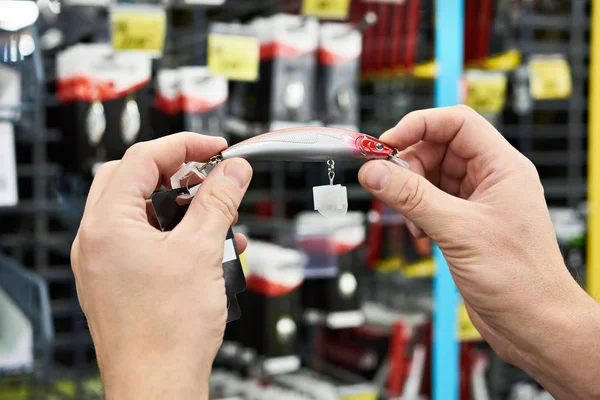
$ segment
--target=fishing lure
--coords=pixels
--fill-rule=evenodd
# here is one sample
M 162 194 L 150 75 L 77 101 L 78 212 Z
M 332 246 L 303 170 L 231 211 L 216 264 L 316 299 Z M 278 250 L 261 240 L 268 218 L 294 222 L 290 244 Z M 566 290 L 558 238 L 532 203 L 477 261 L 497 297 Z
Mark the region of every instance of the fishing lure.
M 174 188 L 179 187 L 185 180 L 189 180 L 193 173 L 203 180 L 206 176 L 206 168 L 217 165 L 224 160 L 235 158 L 242 158 L 249 161 L 260 160 L 310 162 L 327 162 L 330 185 L 314 187 L 313 192 L 315 203 L 315 209 L 324 215 L 336 215 L 345 213 L 347 209 L 347 201 L 346 188 L 340 185 L 334 185 L 333 180 L 335 176 L 335 160 L 361 160 L 365 161 L 380 159 L 390 161 L 405 168 L 410 166 L 399 157 L 399 151 L 371 136 L 365 134 L 337 128 L 319 127 L 301 127 L 284 129 L 262 134 L 243 141 L 224 150 L 219 154 L 214 156 L 206 163 L 188 163 L 172 177 L 171 182 Z
M 386 159 L 404 167 L 408 168 L 408 164 L 398 157 L 398 151 L 371 136 L 364 134 L 337 128 L 317 127 L 301 127 L 284 129 L 259 135 L 243 141 L 228 148 L 218 155 L 212 158 L 210 162 L 217 163 L 223 160 L 237 157 L 249 160 L 299 161 L 304 162 L 315 162 L 332 160 L 361 160 Z

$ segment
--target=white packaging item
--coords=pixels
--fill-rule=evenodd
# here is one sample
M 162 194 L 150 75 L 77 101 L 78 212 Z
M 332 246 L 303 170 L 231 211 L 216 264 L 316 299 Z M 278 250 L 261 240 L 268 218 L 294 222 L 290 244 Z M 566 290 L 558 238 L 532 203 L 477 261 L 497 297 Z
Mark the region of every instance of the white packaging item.
M 0 287 L 0 371 L 25 372 L 30 372 L 33 368 L 33 329 L 31 323 L 24 314 L 5 292 Z
M 12 206 L 16 205 L 18 201 L 17 178 L 15 147 L 14 128 L 11 121 L 19 118 L 18 108 L 21 100 L 20 81 L 20 76 L 18 72 L 9 67 L 0 64 L 0 206 Z

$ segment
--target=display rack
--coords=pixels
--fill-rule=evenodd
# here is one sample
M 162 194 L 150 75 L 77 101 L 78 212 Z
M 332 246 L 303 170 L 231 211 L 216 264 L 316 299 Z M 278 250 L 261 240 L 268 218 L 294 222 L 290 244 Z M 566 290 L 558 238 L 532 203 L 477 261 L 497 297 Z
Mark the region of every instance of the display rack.
M 23 103 L 23 109 L 31 111 L 31 117 L 21 119 L 17 132 L 18 166 L 21 200 L 17 207 L 0 208 L 0 216 L 12 229 L 0 231 L 0 247 L 21 263 L 29 266 L 47 281 L 50 289 L 52 314 L 57 333 L 55 348 L 57 360 L 70 365 L 82 377 L 93 356 L 92 342 L 77 300 L 69 259 L 69 252 L 88 183 L 79 179 L 59 180 L 63 173 L 59 165 L 49 161 L 61 136 L 60 130 L 46 128 L 46 105 L 52 111 L 58 104 L 53 94 L 46 95 L 47 80 L 43 73 L 45 65 L 49 78 L 53 77 L 52 66 L 43 62 L 36 33 L 32 27 L 36 44 L 29 76 L 35 84 Z M 600 173 L 600 162 L 596 161 L 598 141 L 591 140 L 587 156 L 588 108 L 587 98 L 589 50 L 588 46 L 591 0 L 572 0 L 569 9 L 552 15 L 527 7 L 520 18 L 516 41 L 525 61 L 530 54 L 562 52 L 568 56 L 573 82 L 573 92 L 568 100 L 536 101 L 530 113 L 518 116 L 510 108 L 510 102 L 498 120 L 498 127 L 505 137 L 534 162 L 539 169 L 549 205 L 576 207 L 587 197 L 587 159 L 590 159 L 590 204 L 593 208 L 600 196 L 595 180 Z M 312 186 L 326 182 L 326 165 L 308 165 L 265 162 L 254 165 L 255 177 L 240 212 L 240 222 L 246 226 L 252 235 L 274 238 L 281 244 L 292 244 L 293 222 L 288 216 L 285 209 L 312 209 Z M 397 79 L 365 83 L 361 102 L 363 122 L 360 130 L 375 136 L 393 126 L 410 110 L 433 107 L 434 83 L 429 79 Z M 193 43 L 197 51 L 191 52 L 186 62 L 199 65 L 204 62 L 203 39 L 189 33 L 208 20 L 242 20 L 258 9 L 268 12 L 278 9 L 283 3 L 270 0 L 253 3 L 249 9 L 248 2 L 228 0 L 222 8 L 194 11 L 190 30 L 169 30 L 168 51 L 174 43 Z M 368 210 L 372 198 L 358 183 L 356 175 L 360 163 L 340 163 L 336 175 L 347 189 L 351 209 Z M 600 279 L 596 263 L 600 246 L 600 218 L 592 212 L 590 216 L 590 241 L 589 276 L 588 286 L 600 294 Z M 458 365 L 452 354 L 443 362 L 455 370 L 437 369 L 438 385 L 454 384 L 457 374 Z M 274 205 L 264 218 L 256 217 L 256 211 L 267 198 Z M 463 1 L 454 0 L 446 2 L 437 1 L 438 7 L 455 12 Z M 600 64 L 593 52 L 592 79 L 600 81 Z M 590 112 L 590 135 L 598 130 L 598 117 Z M 435 105 L 457 103 L 456 95 L 450 92 L 446 100 L 436 101 Z M 556 32 L 557 40 L 540 39 L 539 31 Z M 591 109 L 600 96 L 592 86 L 590 90 Z M 449 297 L 454 289 L 446 279 L 444 292 Z M 79 33 L 73 32 L 71 38 L 67 32 L 68 43 L 76 43 Z M 594 49 L 600 48 L 600 33 L 595 33 Z M 600 11 L 594 7 L 594 21 L 600 25 Z M 449 25 L 438 23 L 438 37 Z M 291 182 L 299 179 L 306 184 L 300 189 Z M 451 399 L 435 387 L 436 396 Z M 454 301 L 447 303 L 439 297 L 435 303 L 451 305 Z M 95 32 L 102 33 L 103 27 L 91 26 Z M 454 310 L 440 311 L 451 318 Z M 457 41 L 446 51 L 456 51 Z M 83 24 L 67 19 L 67 24 Z M 451 35 L 441 34 L 448 41 Z M 448 86 L 458 79 L 453 77 Z M 456 343 L 446 342 L 452 348 Z

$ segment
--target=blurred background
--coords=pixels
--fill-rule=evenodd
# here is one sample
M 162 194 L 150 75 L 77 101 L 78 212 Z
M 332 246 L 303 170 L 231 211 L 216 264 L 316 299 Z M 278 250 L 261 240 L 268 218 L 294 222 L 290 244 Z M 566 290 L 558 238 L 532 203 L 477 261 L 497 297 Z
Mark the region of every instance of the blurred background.
M 587 211 L 597 199 L 600 149 L 587 135 L 598 130 L 598 114 L 590 113 L 600 79 L 600 69 L 591 62 L 600 52 L 600 41 L 590 40 L 592 20 L 600 24 L 600 13 L 589 0 L 329 0 L 135 0 L 128 2 L 108 0 L 0 0 L 0 399 L 101 399 L 103 395 L 90 335 L 76 296 L 69 254 L 94 172 L 105 161 L 117 159 L 134 143 L 185 130 L 227 138 L 230 144 L 273 129 L 310 125 L 342 127 L 378 136 L 412 110 L 465 102 L 486 117 L 516 147 L 537 165 L 566 265 L 583 287 L 600 289 L 600 275 L 587 265 L 598 265 L 596 252 L 586 252 L 587 234 L 600 226 Z M 347 187 L 349 213 L 325 221 L 313 210 L 312 187 L 328 184 L 327 164 L 255 162 L 253 182 L 243 202 L 236 230 L 250 237 L 249 249 L 240 257 L 248 288 L 238 296 L 243 318 L 230 323 L 211 378 L 211 399 L 449 399 L 548 399 L 552 398 L 523 372 L 501 361 L 479 336 L 451 285 L 435 281 L 443 268 L 429 240 L 412 238 L 399 214 L 371 198 L 357 183 L 358 162 L 336 162 L 336 182 Z M 441 331 L 436 323 L 446 313 L 456 325 Z M 443 77 L 436 72 L 446 61 L 457 67 Z M 444 284 L 448 289 L 443 295 L 432 287 Z M 454 87 L 449 99 L 441 87 Z

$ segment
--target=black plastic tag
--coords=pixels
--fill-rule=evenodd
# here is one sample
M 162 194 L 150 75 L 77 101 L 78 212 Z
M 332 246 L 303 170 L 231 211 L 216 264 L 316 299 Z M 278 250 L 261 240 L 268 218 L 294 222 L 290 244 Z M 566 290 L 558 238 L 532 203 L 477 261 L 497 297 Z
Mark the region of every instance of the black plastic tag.
M 240 318 L 242 313 L 236 295 L 246 290 L 246 282 L 239 256 L 232 229 L 230 228 L 227 234 L 226 240 L 224 244 L 223 273 L 228 301 L 228 313 L 227 322 L 231 322 Z M 173 230 L 183 218 L 190 204 L 179 204 L 177 198 L 182 194 L 187 193 L 187 189 L 181 188 L 159 192 L 152 195 L 151 200 L 161 230 L 168 231 Z

